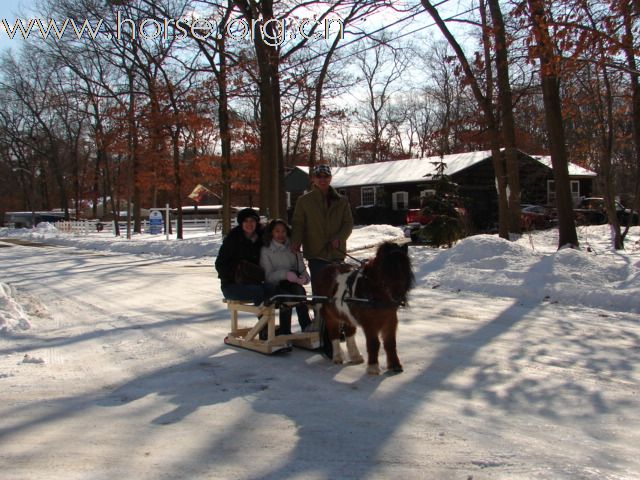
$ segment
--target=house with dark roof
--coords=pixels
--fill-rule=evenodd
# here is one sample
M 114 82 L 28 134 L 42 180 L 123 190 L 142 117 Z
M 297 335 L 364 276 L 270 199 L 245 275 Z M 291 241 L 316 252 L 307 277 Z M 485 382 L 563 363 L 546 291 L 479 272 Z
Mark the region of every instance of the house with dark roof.
M 498 207 L 495 177 L 490 150 L 448 155 L 418 158 L 332 168 L 332 186 L 349 198 L 357 224 L 389 223 L 395 225 L 403 224 L 408 209 L 421 208 L 421 198 L 432 191 L 438 164 L 442 162 L 445 166 L 444 172 L 458 185 L 460 196 L 475 228 L 479 230 L 491 229 L 497 222 Z M 518 151 L 518 160 L 521 188 L 521 203 L 555 206 L 555 189 L 550 157 L 529 155 Z M 569 164 L 569 172 L 572 195 L 577 202 L 580 198 L 594 195 L 596 173 L 574 164 Z M 296 200 L 309 187 L 309 175 L 307 166 L 295 166 L 285 177 L 288 205 L 292 208 Z

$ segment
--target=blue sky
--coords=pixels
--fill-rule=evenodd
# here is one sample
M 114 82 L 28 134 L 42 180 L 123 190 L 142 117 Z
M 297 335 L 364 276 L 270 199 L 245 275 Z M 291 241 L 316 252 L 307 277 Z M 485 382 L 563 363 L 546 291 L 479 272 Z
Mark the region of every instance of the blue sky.
M 35 4 L 35 0 L 0 0 L 0 22 L 3 18 L 11 25 L 13 25 L 17 17 L 17 13 L 20 11 L 26 11 Z M 0 48 L 4 49 L 9 47 L 18 43 L 18 40 L 10 40 L 3 26 L 0 25 Z
M 33 0 L 2 0 L 0 3 L 0 18 L 4 18 L 9 21 L 13 21 L 16 17 L 16 13 L 20 8 L 21 5 L 27 6 L 35 4 Z

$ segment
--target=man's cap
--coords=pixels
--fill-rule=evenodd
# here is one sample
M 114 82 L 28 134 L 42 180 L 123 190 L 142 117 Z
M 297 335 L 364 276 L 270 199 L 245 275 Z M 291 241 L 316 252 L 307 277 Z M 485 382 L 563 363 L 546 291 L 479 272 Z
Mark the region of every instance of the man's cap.
M 314 166 L 312 174 L 315 176 L 323 175 L 332 176 L 331 170 L 329 166 L 324 164 L 319 164 Z
M 257 211 L 252 208 L 245 208 L 241 210 L 240 210 L 237 215 L 237 222 L 239 225 L 243 223 L 244 220 L 250 217 L 252 217 L 256 220 L 256 224 L 260 222 L 260 217 Z

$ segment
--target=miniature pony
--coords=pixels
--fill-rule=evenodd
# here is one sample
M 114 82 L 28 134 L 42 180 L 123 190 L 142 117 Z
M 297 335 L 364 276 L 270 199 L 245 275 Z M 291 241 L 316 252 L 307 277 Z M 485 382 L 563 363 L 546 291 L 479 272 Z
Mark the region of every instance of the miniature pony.
M 378 247 L 376 255 L 358 268 L 346 264 L 330 265 L 318 273 L 317 284 L 317 294 L 327 296 L 330 300 L 322 306 L 320 311 L 333 351 L 332 358 L 334 363 L 340 364 L 344 362 L 344 356 L 340 344 L 341 327 L 345 334 L 347 350 L 351 363 L 363 363 L 363 359 L 357 347 L 355 340 L 356 327 L 360 326 L 365 333 L 368 357 L 367 373 L 373 375 L 381 374 L 378 359 L 381 337 L 386 354 L 388 372 L 397 373 L 404 371 L 396 351 L 396 333 L 398 324 L 397 309 L 406 304 L 407 296 L 415 281 L 408 253 L 408 246 L 389 242 L 385 242 Z

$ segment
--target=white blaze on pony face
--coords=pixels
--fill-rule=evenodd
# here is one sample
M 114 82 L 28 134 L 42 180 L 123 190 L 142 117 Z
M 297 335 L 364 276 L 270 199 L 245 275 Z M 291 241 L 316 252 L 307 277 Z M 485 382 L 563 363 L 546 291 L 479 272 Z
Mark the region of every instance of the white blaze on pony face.
M 337 284 L 337 288 L 333 298 L 334 304 L 340 315 L 348 319 L 348 320 L 353 326 L 357 327 L 359 324 L 351 313 L 348 302 L 342 300 L 344 298 L 348 298 L 353 295 L 349 293 L 349 289 L 347 285 L 347 281 L 352 272 L 338 274 L 335 279 L 335 283 Z M 358 272 L 352 286 L 352 293 L 354 292 L 359 278 L 361 274 Z

